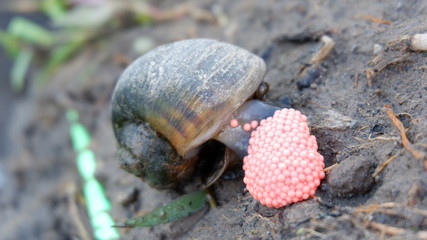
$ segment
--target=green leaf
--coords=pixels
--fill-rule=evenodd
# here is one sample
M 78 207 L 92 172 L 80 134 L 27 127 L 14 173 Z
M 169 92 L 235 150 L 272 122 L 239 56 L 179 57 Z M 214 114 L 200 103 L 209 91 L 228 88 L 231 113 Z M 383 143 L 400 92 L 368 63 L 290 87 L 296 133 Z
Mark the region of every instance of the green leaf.
M 52 33 L 41 26 L 31 21 L 24 18 L 18 17 L 14 17 L 9 24 L 8 28 L 8 32 L 14 36 L 28 42 L 46 47 L 52 46 L 54 42 L 54 36 Z
M 203 190 L 196 192 L 187 194 L 180 197 L 161 207 L 157 208 L 150 212 L 142 216 L 136 217 L 114 225 L 113 227 L 120 227 L 124 228 L 135 227 L 148 227 L 155 226 L 161 224 L 172 222 L 196 212 L 203 208 L 206 204 L 206 199 L 207 193 Z
M 66 2 L 63 0 L 42 0 L 41 5 L 41 7 L 42 11 L 52 19 L 57 19 L 65 15 L 66 13 Z
M 114 18 L 114 14 L 117 9 L 114 1 L 104 1 L 104 3 L 96 6 L 81 5 L 77 6 L 70 10 L 64 15 L 59 18 L 54 19 L 54 24 L 59 27 L 71 28 L 84 29 L 92 29 L 96 31 Z
M 11 70 L 11 86 L 14 91 L 19 92 L 23 89 L 25 80 L 25 76 L 28 71 L 33 55 L 32 51 L 26 48 L 23 48 L 18 54 L 16 58 L 13 66 Z
M 17 38 L 11 34 L 0 30 L 0 45 L 3 46 L 3 47 L 9 56 L 14 57 L 17 55 L 20 49 L 20 44 Z
M 84 45 L 84 41 L 73 41 L 64 44 L 57 47 L 51 52 L 49 56 L 46 64 L 48 71 L 51 71 L 55 69 L 66 61 Z
M 155 19 L 147 12 L 138 12 L 140 13 L 136 13 L 134 17 L 136 22 L 142 25 L 150 25 L 154 23 L 155 21 Z
M 77 52 L 85 43 L 83 40 L 77 40 L 75 41 L 69 42 L 62 45 L 58 46 L 51 51 L 45 64 L 43 69 L 36 78 L 36 83 L 39 85 L 45 84 L 46 82 L 51 76 L 53 72 Z

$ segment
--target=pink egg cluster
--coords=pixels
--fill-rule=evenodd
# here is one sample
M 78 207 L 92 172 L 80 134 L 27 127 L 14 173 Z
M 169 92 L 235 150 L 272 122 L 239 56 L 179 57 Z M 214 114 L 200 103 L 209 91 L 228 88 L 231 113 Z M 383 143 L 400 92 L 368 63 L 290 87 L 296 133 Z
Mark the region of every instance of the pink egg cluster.
M 244 181 L 249 192 L 252 196 L 266 206 L 279 208 L 291 203 L 302 201 L 314 195 L 316 188 L 320 185 L 320 181 L 326 176 L 323 171 L 324 165 L 324 159 L 322 155 L 317 152 L 317 145 L 316 138 L 310 134 L 306 117 L 298 111 L 293 109 L 283 109 L 275 112 L 274 116 L 261 121 L 259 127 L 251 133 L 251 137 L 249 141 L 248 155 L 243 160 L 243 168 L 245 172 Z

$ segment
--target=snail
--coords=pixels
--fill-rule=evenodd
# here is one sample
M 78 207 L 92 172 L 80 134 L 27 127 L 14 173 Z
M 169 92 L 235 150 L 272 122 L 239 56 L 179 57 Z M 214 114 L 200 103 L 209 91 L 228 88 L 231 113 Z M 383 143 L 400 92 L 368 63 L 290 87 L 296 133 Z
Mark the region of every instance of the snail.
M 261 120 L 273 115 L 278 108 L 256 99 L 265 94 L 268 89 L 263 81 L 266 73 L 266 65 L 262 59 L 246 50 L 230 44 L 210 39 L 190 39 L 171 43 L 157 47 L 136 60 L 125 69 L 115 86 L 112 98 L 112 120 L 114 133 L 118 143 L 118 158 L 123 169 L 139 177 L 150 185 L 157 188 L 166 188 L 171 187 L 191 177 L 194 167 L 199 160 L 199 154 L 203 144 L 212 139 L 223 143 L 227 147 L 226 156 L 218 162 L 214 172 L 205 185 L 208 185 L 215 181 L 229 164 L 230 155 L 234 154 L 241 159 L 246 155 L 250 132 L 244 130 L 243 124 Z

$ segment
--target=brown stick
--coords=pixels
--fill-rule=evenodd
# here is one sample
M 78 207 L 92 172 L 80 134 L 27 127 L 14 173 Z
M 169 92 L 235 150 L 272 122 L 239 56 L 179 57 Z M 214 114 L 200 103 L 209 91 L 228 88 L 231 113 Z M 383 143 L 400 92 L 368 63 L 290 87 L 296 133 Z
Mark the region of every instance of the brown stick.
M 310 64 L 316 64 L 321 62 L 328 56 L 335 46 L 335 42 L 333 39 L 326 35 L 323 35 L 321 38 L 322 43 L 323 41 L 323 46 L 319 49 L 311 59 L 310 62 Z
M 360 15 L 360 18 L 362 18 L 376 23 L 385 24 L 389 25 L 393 23 L 392 21 L 378 18 L 368 15 Z
M 396 154 L 392 156 L 376 168 L 376 169 L 372 176 L 373 177 L 375 178 L 385 167 L 386 166 L 399 155 L 397 154 Z
M 329 173 L 327 172 L 331 171 L 331 169 L 338 165 L 338 163 L 334 163 L 334 164 L 328 167 L 323 169 L 324 173 Z
M 390 119 L 392 120 L 393 124 L 398 130 L 401 136 L 402 144 L 406 150 L 410 152 L 416 159 L 420 159 L 424 158 L 424 153 L 415 149 L 409 141 L 406 134 L 405 129 L 402 123 L 395 115 L 389 104 L 385 104 L 386 112 Z M 426 164 L 425 162 L 424 165 Z
M 417 214 L 427 217 L 427 210 L 411 207 L 401 203 L 393 202 L 387 202 L 383 203 L 376 203 L 368 205 L 359 206 L 355 208 L 356 213 L 357 212 L 366 213 L 370 213 L 379 209 L 390 208 L 396 208 L 401 207 L 412 211 Z
M 375 229 L 387 234 L 392 235 L 399 235 L 404 233 L 405 231 L 405 229 L 395 227 L 383 224 L 376 222 L 368 221 L 367 224 L 368 226 Z

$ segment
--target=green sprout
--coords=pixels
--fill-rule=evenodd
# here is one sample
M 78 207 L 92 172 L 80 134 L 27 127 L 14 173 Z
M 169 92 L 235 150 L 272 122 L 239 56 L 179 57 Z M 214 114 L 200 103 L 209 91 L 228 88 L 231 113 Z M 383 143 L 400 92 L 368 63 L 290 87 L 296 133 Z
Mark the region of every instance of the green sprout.
M 136 0 L 129 4 L 123 3 L 119 1 L 107 0 L 101 4 L 96 6 L 90 6 L 82 4 L 70 5 L 64 0 L 41 0 L 38 10 L 45 14 L 49 17 L 50 23 L 55 30 L 48 29 L 32 21 L 22 17 L 16 17 L 11 20 L 6 31 L 0 31 L 0 46 L 2 46 L 10 57 L 14 59 L 13 69 L 11 71 L 10 79 L 12 88 L 15 92 L 19 92 L 23 90 L 26 76 L 30 68 L 36 60 L 40 64 L 41 70 L 36 78 L 39 84 L 44 83 L 49 79 L 52 73 L 72 57 L 76 53 L 83 48 L 86 43 L 112 33 L 116 30 L 129 25 L 118 17 L 122 16 L 117 12 L 129 12 L 134 25 L 145 25 L 154 21 L 146 7 L 145 2 Z M 143 22 L 139 17 L 145 16 Z
M 165 205 L 155 209 L 151 211 L 144 215 L 133 218 L 120 223 L 115 224 L 113 227 L 125 228 L 136 227 L 149 227 L 176 221 L 177 220 L 187 216 L 200 210 L 207 205 L 206 204 L 207 192 L 204 190 L 191 193 L 182 196 L 172 201 Z

